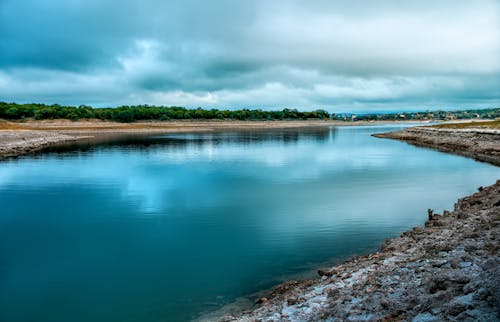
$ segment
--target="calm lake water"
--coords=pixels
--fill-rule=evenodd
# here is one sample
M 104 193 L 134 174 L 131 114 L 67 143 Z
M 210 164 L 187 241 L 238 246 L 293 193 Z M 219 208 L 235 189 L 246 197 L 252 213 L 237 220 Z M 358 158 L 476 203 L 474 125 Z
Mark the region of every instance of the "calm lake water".
M 373 138 L 372 133 L 394 130 L 395 126 L 349 127 L 206 134 L 176 134 L 67 148 L 35 156 L 0 162 L 0 321 L 186 321 L 239 297 L 267 288 L 278 282 L 328 262 L 374 250 L 386 239 L 425 221 L 428 207 L 440 211 L 452 208 L 457 198 L 474 192 L 479 186 L 492 184 L 500 175 L 500 168 L 461 157 L 415 147 L 396 141 Z

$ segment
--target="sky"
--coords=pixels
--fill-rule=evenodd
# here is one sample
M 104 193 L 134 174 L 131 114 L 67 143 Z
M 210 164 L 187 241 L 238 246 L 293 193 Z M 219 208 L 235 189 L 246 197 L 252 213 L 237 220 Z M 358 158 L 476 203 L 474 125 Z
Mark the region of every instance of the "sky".
M 500 107 L 500 0 L 375 1 L 295 0 L 213 0 L 209 1 L 195 0 L 0 0 L 0 101 L 53 103 L 77 105 L 110 106 L 141 104 L 213 108 L 257 108 L 268 109 L 295 108 L 303 110 L 325 109 L 331 112 L 404 111 L 445 108 Z

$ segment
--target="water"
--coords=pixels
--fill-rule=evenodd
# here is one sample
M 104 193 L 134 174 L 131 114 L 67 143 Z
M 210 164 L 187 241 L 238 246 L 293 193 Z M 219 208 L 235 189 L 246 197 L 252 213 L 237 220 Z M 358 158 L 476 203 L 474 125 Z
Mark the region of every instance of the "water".
M 374 250 L 387 238 L 425 221 L 427 207 L 439 211 L 451 209 L 457 198 L 474 192 L 478 186 L 492 184 L 500 175 L 499 168 L 461 157 L 415 147 L 396 141 L 372 138 L 371 133 L 393 130 L 395 126 L 379 127 L 349 127 L 245 133 L 180 134 L 70 147 L 49 153 L 0 162 L 0 321 L 186 321 L 241 296 L 267 288 L 280 281 L 328 262 Z

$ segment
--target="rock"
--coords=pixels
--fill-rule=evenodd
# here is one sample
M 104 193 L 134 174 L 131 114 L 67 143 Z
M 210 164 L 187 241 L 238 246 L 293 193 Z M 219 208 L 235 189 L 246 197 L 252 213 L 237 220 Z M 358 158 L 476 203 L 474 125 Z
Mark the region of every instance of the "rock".
M 433 218 L 433 210 L 431 209 L 429 209 L 427 210 L 428 214 L 428 219 L 430 222 Z
M 477 290 L 480 286 L 480 282 L 479 284 L 476 280 L 476 282 L 471 282 L 467 284 L 463 287 L 463 290 L 464 294 L 468 294 L 473 292 Z
M 319 276 L 324 276 L 329 277 L 335 274 L 334 273 L 331 269 L 332 268 L 327 268 L 329 269 L 318 269 L 317 273 L 318 273 Z
M 472 266 L 472 263 L 470 262 L 460 262 L 458 266 L 461 268 L 467 268 Z
M 412 230 L 415 234 L 419 234 L 423 232 L 424 230 L 420 227 L 413 227 Z
M 459 272 L 461 273 L 454 273 L 450 276 L 450 280 L 451 280 L 459 284 L 466 284 L 470 282 L 470 276 L 463 272 Z
M 473 293 L 473 299 L 478 301 L 485 300 L 490 296 L 490 293 L 486 288 L 482 287 L 484 288 L 480 288 L 477 292 Z
M 434 214 L 432 217 L 432 220 L 437 221 L 435 220 L 439 220 L 443 217 L 442 216 L 438 214 Z
M 437 260 L 432 263 L 432 266 L 435 267 L 440 267 L 444 265 L 449 262 L 445 259 L 440 259 L 442 260 Z
M 472 307 L 473 296 L 472 292 L 471 294 L 460 296 L 456 298 L 455 299 L 454 301 L 461 304 L 465 305 L 466 308 Z
M 459 267 L 462 262 L 463 261 L 459 258 L 455 257 L 451 259 L 450 262 L 451 267 L 455 269 Z
M 412 319 L 412 322 L 427 322 L 442 321 L 442 319 L 430 313 L 426 312 L 427 313 L 421 313 L 416 316 Z
M 443 275 L 433 275 L 435 276 L 431 276 L 426 284 L 427 284 L 429 293 L 432 294 L 436 293 L 438 291 L 446 290 L 449 286 L 449 281 L 447 277 Z
M 262 297 L 262 298 L 257 299 L 255 303 L 258 304 L 265 304 L 269 301 L 268 300 L 266 297 Z
M 458 302 L 452 302 L 448 304 L 446 311 L 446 313 L 452 316 L 456 316 L 461 313 L 467 309 L 467 307 L 465 304 Z

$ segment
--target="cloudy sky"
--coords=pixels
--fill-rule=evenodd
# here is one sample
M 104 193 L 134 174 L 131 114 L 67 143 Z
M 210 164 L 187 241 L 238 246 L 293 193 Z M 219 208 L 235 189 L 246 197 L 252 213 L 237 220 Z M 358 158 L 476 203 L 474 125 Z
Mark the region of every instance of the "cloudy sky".
M 124 104 L 151 104 L 233 108 L 276 108 L 291 107 L 306 110 L 321 108 L 331 111 L 418 110 L 433 108 L 500 107 L 500 0 L 448 1 L 405 1 L 257 0 L 251 1 L 223 0 L 171 0 L 0 0 L 0 101 L 60 103 L 78 105 L 113 106 Z

